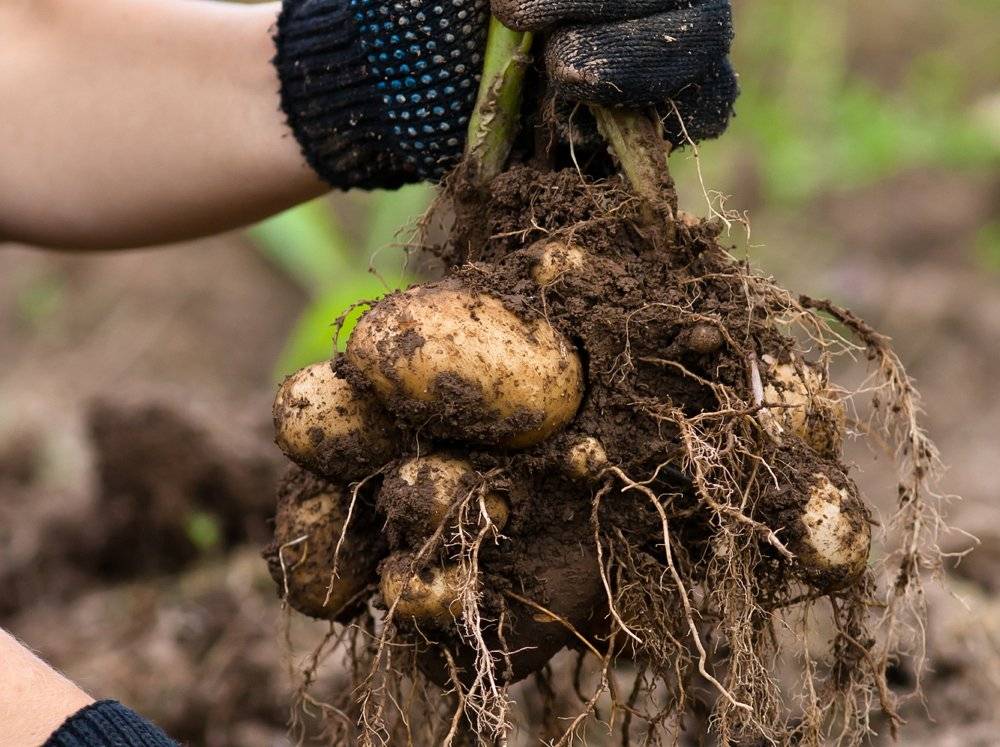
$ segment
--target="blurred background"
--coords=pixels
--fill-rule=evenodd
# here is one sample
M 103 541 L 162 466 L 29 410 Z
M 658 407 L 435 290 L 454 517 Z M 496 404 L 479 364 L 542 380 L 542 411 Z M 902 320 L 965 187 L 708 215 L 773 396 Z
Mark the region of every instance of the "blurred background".
M 209 747 L 283 745 L 290 686 L 279 640 L 279 604 L 258 553 L 265 540 L 281 461 L 270 439 L 270 401 L 280 375 L 331 353 L 332 320 L 359 300 L 407 281 L 400 228 L 422 213 L 434 193 L 424 186 L 397 193 L 334 195 L 242 232 L 163 249 L 82 257 L 0 245 L 0 572 L 0 624 L 22 637 L 94 695 L 116 697 L 159 721 L 174 737 Z M 929 427 L 950 466 L 943 489 L 964 497 L 951 508 L 951 522 L 979 536 L 981 548 L 949 570 L 951 593 L 934 586 L 928 593 L 930 658 L 924 703 L 910 703 L 904 744 L 997 745 L 1000 700 L 1000 399 L 996 392 L 1000 358 L 1000 38 L 996 0 L 827 0 L 737 0 L 736 64 L 744 86 L 733 127 L 721 141 L 700 148 L 704 185 L 729 197 L 727 208 L 750 211 L 752 234 L 733 233 L 732 245 L 792 289 L 849 306 L 890 336 L 923 391 Z M 857 450 L 860 481 L 874 504 L 886 511 L 895 498 L 889 458 Z M 692 154 L 684 151 L 672 158 L 687 210 L 704 215 L 708 208 Z M 900 668 L 894 687 L 912 688 L 912 673 Z M 318 634 L 300 623 L 298 641 Z

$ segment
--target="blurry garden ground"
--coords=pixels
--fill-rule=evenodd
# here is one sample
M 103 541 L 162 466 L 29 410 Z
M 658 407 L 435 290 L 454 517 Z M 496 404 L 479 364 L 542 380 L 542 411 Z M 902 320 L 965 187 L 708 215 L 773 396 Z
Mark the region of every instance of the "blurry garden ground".
M 282 745 L 290 691 L 277 636 L 279 605 L 257 550 L 264 540 L 280 459 L 270 442 L 269 408 L 277 374 L 329 353 L 329 322 L 354 301 L 378 293 L 383 281 L 366 271 L 372 251 L 391 242 L 395 228 L 420 212 L 430 192 L 417 187 L 399 195 L 348 195 L 307 207 L 244 235 L 228 235 L 166 250 L 88 257 L 0 248 L 0 621 L 96 695 L 117 697 L 157 719 L 178 738 L 209 747 Z M 753 261 L 792 289 L 850 306 L 891 337 L 926 396 L 928 423 L 951 468 L 943 487 L 966 498 L 951 511 L 951 522 L 979 536 L 983 545 L 950 573 L 950 587 L 965 606 L 932 587 L 926 708 L 911 704 L 904 744 L 993 745 L 1000 727 L 1000 396 L 1000 60 L 995 3 L 987 0 L 800 3 L 793 0 L 738 1 L 737 63 L 745 90 L 731 134 L 701 150 L 705 184 L 733 196 L 727 207 L 751 211 Z M 884 510 L 895 497 L 885 455 L 858 453 L 860 480 L 870 499 Z M 673 157 L 687 205 L 695 213 L 707 210 L 689 153 Z M 400 250 L 385 249 L 376 262 L 386 283 L 403 277 Z M 913 674 L 902 667 L 895 685 L 908 688 Z M 747 249 L 746 236 L 733 234 L 738 253 Z M 317 632 L 301 624 L 299 641 Z

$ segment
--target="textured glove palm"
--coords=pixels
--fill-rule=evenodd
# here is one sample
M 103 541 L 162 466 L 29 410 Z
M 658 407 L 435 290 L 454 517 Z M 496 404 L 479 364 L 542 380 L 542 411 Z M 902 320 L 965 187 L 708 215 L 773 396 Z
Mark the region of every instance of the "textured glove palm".
M 310 165 L 335 187 L 395 188 L 407 182 L 438 179 L 461 158 L 468 121 L 475 100 L 490 8 L 489 0 L 285 0 L 276 36 L 283 109 Z M 696 140 L 719 135 L 726 128 L 738 88 L 727 60 L 732 34 L 729 0 L 494 0 L 493 9 L 508 26 L 525 30 L 549 31 L 545 53 L 546 67 L 558 96 L 606 105 L 643 106 L 675 102 L 687 128 L 665 107 L 669 137 L 678 142 L 686 135 Z

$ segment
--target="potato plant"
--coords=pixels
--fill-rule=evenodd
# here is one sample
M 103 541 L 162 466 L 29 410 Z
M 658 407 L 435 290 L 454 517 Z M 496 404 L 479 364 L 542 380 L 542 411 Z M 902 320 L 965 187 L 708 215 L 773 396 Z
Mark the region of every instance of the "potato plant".
M 881 717 L 893 731 L 899 721 L 884 677 L 919 594 L 919 568 L 937 563 L 931 536 L 939 522 L 929 484 L 938 454 L 917 424 L 918 396 L 886 340 L 844 308 L 789 293 L 731 256 L 722 242 L 726 216 L 703 220 L 680 213 L 663 167 L 668 149 L 653 123 L 635 114 L 597 111 L 594 118 L 614 148 L 621 175 L 605 178 L 511 161 L 506 169 L 492 168 L 474 148 L 450 185 L 457 223 L 439 254 L 449 267 L 444 278 L 371 302 L 342 354 L 297 373 L 283 383 L 273 407 L 278 444 L 298 467 L 282 492 L 269 566 L 285 602 L 303 614 L 349 625 L 330 635 L 350 661 L 355 685 L 327 704 L 307 692 L 314 669 L 306 668 L 301 696 L 304 706 L 324 710 L 334 744 L 505 744 L 517 718 L 511 688 L 530 677 L 545 705 L 529 729 L 562 746 L 582 737 L 592 717 L 607 718 L 625 745 L 645 734 L 656 744 L 683 734 L 691 712 L 707 713 L 720 744 L 855 741 Z M 867 390 L 876 392 L 870 429 L 879 428 L 900 447 L 900 494 L 897 541 L 882 551 L 896 573 L 888 586 L 871 566 L 874 518 L 841 458 L 853 397 L 830 384 L 828 365 L 838 354 L 861 352 L 874 364 Z M 785 692 L 775 663 L 790 655 L 801 665 L 806 694 Z M 576 693 L 577 710 L 558 712 L 557 693 Z M 831 317 L 856 337 L 855 344 L 830 327 Z M 578 660 L 567 672 L 559 664 L 563 650 Z M 825 650 L 814 643 L 820 626 L 829 633 Z

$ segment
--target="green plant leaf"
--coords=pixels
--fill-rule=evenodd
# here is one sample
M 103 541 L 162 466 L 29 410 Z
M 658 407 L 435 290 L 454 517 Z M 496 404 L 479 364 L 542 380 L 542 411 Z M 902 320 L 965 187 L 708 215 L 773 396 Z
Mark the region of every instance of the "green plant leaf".
M 213 514 L 202 511 L 192 511 L 186 518 L 185 532 L 190 542 L 202 553 L 207 553 L 219 547 L 222 540 L 222 531 L 218 517 Z
M 292 330 L 277 363 L 275 375 L 277 379 L 318 361 L 331 358 L 334 352 L 335 320 L 353 305 L 365 300 L 375 300 L 390 291 L 375 275 L 367 274 L 352 274 L 332 290 L 316 298 L 299 317 Z M 341 328 L 338 349 L 342 349 L 344 344 L 365 307 L 360 306 L 351 312 Z
M 261 252 L 309 292 L 315 295 L 323 292 L 339 283 L 353 268 L 351 244 L 325 199 L 319 199 L 294 208 L 249 229 L 248 234 Z

